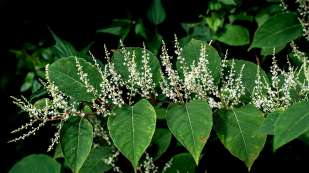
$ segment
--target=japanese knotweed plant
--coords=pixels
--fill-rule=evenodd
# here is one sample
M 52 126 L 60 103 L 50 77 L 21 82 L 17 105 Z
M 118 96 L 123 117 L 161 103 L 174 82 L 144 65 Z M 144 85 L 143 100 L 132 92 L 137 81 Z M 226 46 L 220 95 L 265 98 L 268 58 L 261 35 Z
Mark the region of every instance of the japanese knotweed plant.
M 74 173 L 81 172 L 104 172 L 111 169 L 115 172 L 132 172 L 126 168 L 121 168 L 118 159 L 121 154 L 130 161 L 135 172 L 153 173 L 158 172 L 195 172 L 196 167 L 199 163 L 206 143 L 213 128 L 219 139 L 231 154 L 243 161 L 249 170 L 264 146 L 267 135 L 274 135 L 273 149 L 275 150 L 303 134 L 309 131 L 309 73 L 308 58 L 295 48 L 293 52 L 302 62 L 301 67 L 295 68 L 288 62 L 286 68 L 280 68 L 274 53 L 271 67 L 268 74 L 258 65 L 244 60 L 228 59 L 228 52 L 222 59 L 211 45 L 203 41 L 193 40 L 181 47 L 175 37 L 174 56 L 170 55 L 167 47 L 163 41 L 161 54 L 158 58 L 145 48 L 133 47 L 122 47 L 111 54 L 105 46 L 105 58 L 101 61 L 97 59 L 91 54 L 92 62 L 78 57 L 63 57 L 51 64 L 46 66 L 46 79 L 42 81 L 49 95 L 33 103 L 22 97 L 21 99 L 13 97 L 14 101 L 23 111 L 28 112 L 30 122 L 11 132 L 22 134 L 9 142 L 18 141 L 35 134 L 40 128 L 47 124 L 52 123 L 57 126 L 57 130 L 48 148 L 50 152 L 57 143 L 55 158 L 64 157 L 65 163 Z M 176 155 L 168 162 L 160 168 L 154 163 L 168 149 L 172 135 L 189 152 Z M 61 170 L 59 164 L 53 160 L 49 164 L 56 172 Z M 168 128 L 156 128 L 157 121 L 166 121 Z M 43 156 L 36 155 L 27 158 L 20 162 L 30 162 Z M 186 168 L 176 164 L 184 162 L 188 163 Z M 11 171 L 13 172 L 20 167 L 19 162 Z M 154 147 L 158 148 L 154 152 L 150 149 Z

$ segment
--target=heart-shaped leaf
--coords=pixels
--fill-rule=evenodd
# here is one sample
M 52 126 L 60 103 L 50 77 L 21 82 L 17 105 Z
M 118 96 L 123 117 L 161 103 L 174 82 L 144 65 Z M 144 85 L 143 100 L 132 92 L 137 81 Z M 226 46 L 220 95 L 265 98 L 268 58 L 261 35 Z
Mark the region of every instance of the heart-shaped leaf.
M 63 154 L 68 165 L 74 173 L 78 173 L 83 164 L 91 150 L 93 137 L 93 129 L 91 124 L 87 119 L 78 117 L 77 116 L 73 116 L 68 119 L 65 123 L 62 129 L 61 136 L 61 145 Z
M 49 77 L 51 81 L 57 86 L 59 90 L 63 92 L 64 94 L 73 98 L 77 101 L 91 101 L 96 98 L 95 94 L 87 92 L 87 88 L 85 84 L 81 80 L 78 74 L 78 70 L 76 66 L 76 57 L 68 57 L 66 58 L 62 58 L 56 61 L 48 67 L 48 71 Z M 100 84 L 102 80 L 98 71 L 94 66 L 83 59 L 79 58 L 77 59 L 82 67 L 83 71 L 87 76 L 91 85 L 97 90 L 99 95 L 101 89 Z
M 278 47 L 283 45 L 301 36 L 302 34 L 302 27 L 298 19 L 297 20 L 297 15 L 293 13 L 284 13 L 273 16 L 266 21 L 259 27 L 255 33 L 252 45 L 251 44 L 250 48 L 266 48 L 264 47 L 273 48 Z
M 169 128 L 172 133 L 181 144 L 190 152 L 194 159 L 197 165 L 199 163 L 200 155 L 203 148 L 208 138 L 213 125 L 212 116 L 212 112 L 207 102 L 198 100 L 194 100 L 184 104 L 178 104 L 178 103 L 171 105 L 168 109 L 166 116 L 167 123 Z
M 309 130 L 309 103 L 307 102 L 300 102 L 291 106 L 281 114 L 276 122 L 274 132 L 274 150 L 275 150 L 303 134 Z
M 152 3 L 147 13 L 147 17 L 149 21 L 155 25 L 157 25 L 161 23 L 165 20 L 166 16 L 166 14 L 161 2 L 161 0 L 152 0 Z
M 140 159 L 143 153 L 149 145 L 153 136 L 155 131 L 156 119 L 156 114 L 154 109 L 152 105 L 146 100 L 142 99 L 134 105 L 129 107 L 116 108 L 113 112 L 115 115 L 108 118 L 108 126 L 109 132 L 114 144 L 125 157 L 131 162 L 133 166 L 135 171 L 137 167 L 139 159 Z
M 105 161 L 103 160 L 107 159 L 112 156 L 112 152 L 111 148 L 106 146 L 107 147 L 97 147 L 93 149 L 92 150 L 89 155 L 87 159 L 84 163 L 82 167 L 79 172 L 80 173 L 90 173 L 88 172 L 95 173 L 102 173 L 107 171 L 111 169 L 112 167 L 111 165 L 107 165 Z
M 215 117 L 215 129 L 220 140 L 227 149 L 236 157 L 245 162 L 246 166 L 247 166 L 249 170 L 263 148 L 266 140 L 266 134 L 260 132 L 259 129 L 262 124 L 264 120 L 263 115 L 258 109 L 251 105 L 246 106 L 238 109 L 229 110 L 225 111 L 223 110 L 218 113 Z
M 226 25 L 225 26 L 225 30 L 223 34 L 218 36 L 218 40 L 228 45 L 235 46 L 240 46 L 244 45 L 249 44 L 249 30 L 244 27 L 238 25 L 234 25 L 228 24 Z
M 13 166 L 9 172 L 10 173 L 30 173 L 28 172 L 35 173 L 60 173 L 61 167 L 61 166 L 57 161 L 46 155 L 42 154 L 34 154 L 26 157 L 19 161 Z

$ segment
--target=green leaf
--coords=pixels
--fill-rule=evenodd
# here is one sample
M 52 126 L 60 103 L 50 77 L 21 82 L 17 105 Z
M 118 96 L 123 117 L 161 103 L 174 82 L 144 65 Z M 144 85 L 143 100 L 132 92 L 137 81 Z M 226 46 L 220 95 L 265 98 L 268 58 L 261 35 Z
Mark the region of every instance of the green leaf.
M 240 12 L 236 14 L 232 14 L 228 16 L 230 23 L 234 23 L 236 21 L 243 21 L 252 22 L 254 19 L 254 17 L 250 15 L 246 12 Z
M 116 50 L 113 55 L 112 60 L 115 65 L 116 70 L 119 72 L 123 79 L 125 81 L 129 80 L 128 77 L 130 73 L 129 72 L 127 67 L 123 64 L 124 60 L 124 56 L 121 51 L 122 50 Z M 146 52 L 149 56 L 150 60 L 149 61 L 149 65 L 151 69 L 151 72 L 153 76 L 153 80 L 158 86 L 162 78 L 161 73 L 161 67 L 159 62 L 156 56 L 149 51 L 147 49 Z M 142 70 L 143 65 L 142 61 L 143 59 L 142 54 L 143 56 L 143 48 L 135 47 L 125 47 L 126 51 L 130 52 L 131 56 L 132 55 L 134 50 L 135 54 L 135 60 L 137 69 L 140 73 L 144 72 Z
M 58 37 L 55 33 L 50 30 L 51 33 L 56 43 L 53 48 L 55 53 L 59 58 L 71 56 L 78 56 L 78 52 L 76 50 L 70 43 L 63 40 Z
M 149 145 L 153 136 L 155 131 L 156 119 L 156 114 L 154 109 L 152 105 L 146 100 L 142 99 L 134 105 L 129 107 L 116 108 L 113 112 L 115 115 L 108 118 L 108 122 L 107 122 L 110 135 L 115 145 L 119 150 L 132 164 L 136 173 L 138 162 L 141 157 L 143 153 Z
M 161 2 L 161 0 L 153 0 L 151 5 L 147 13 L 147 17 L 149 21 L 155 25 L 158 25 L 164 21 L 166 17 L 166 14 Z
M 132 21 L 128 19 L 113 19 L 111 26 L 106 28 L 100 29 L 95 32 L 99 33 L 103 33 L 110 34 L 120 37 L 123 41 L 127 37 L 130 31 L 131 27 Z
M 73 98 L 77 101 L 88 101 L 90 102 L 97 97 L 92 93 L 88 93 L 85 85 L 80 79 L 76 65 L 75 57 L 68 57 L 66 58 L 62 58 L 56 61 L 49 66 L 48 72 L 50 80 L 57 86 L 59 90 L 63 92 L 64 94 Z M 102 80 L 100 74 L 95 66 L 80 58 L 77 59 L 82 67 L 83 72 L 88 74 L 89 83 L 98 91 L 99 95 L 101 90 L 100 84 Z
M 272 112 L 268 114 L 267 115 L 267 116 L 260 128 L 260 130 L 261 132 L 266 134 L 269 135 L 274 135 L 274 130 L 275 124 L 278 118 L 282 112 L 282 111 L 277 110 L 277 111 Z
M 165 118 L 167 110 L 166 108 L 159 107 L 155 107 L 155 108 L 157 119 L 164 120 L 165 120 Z
M 263 48 L 265 47 L 272 48 L 280 46 L 294 40 L 302 35 L 302 27 L 300 23 L 297 18 L 297 15 L 293 13 L 284 13 L 282 14 L 276 15 L 270 18 L 266 21 L 259 27 L 255 33 L 254 38 L 252 44 L 249 49 L 254 48 Z
M 78 173 L 80 169 L 85 161 L 87 157 L 90 152 L 92 146 L 93 134 L 93 129 L 91 124 L 87 119 L 78 117 L 76 116 L 71 116 L 65 123 L 62 129 L 61 134 L 61 143 L 62 151 L 66 161 L 67 161 L 68 165 L 74 173 Z
M 207 24 L 209 27 L 213 32 L 217 32 L 220 27 L 221 29 L 224 23 L 224 20 L 222 19 L 223 18 L 215 15 L 210 16 L 212 17 L 205 17 L 205 19 L 207 23 Z
M 236 157 L 245 162 L 245 163 L 249 170 L 263 148 L 266 140 L 266 134 L 259 132 L 259 129 L 262 124 L 264 120 L 263 115 L 258 109 L 251 105 L 247 105 L 247 106 L 236 109 L 231 110 L 221 111 L 215 116 L 215 129 L 220 140 L 227 149 Z
M 221 2 L 226 5 L 236 5 L 236 2 L 233 0 L 218 0 Z
M 135 26 L 135 34 L 140 36 L 144 38 L 145 39 L 147 39 L 147 36 L 144 25 L 142 21 L 143 20 L 138 20 Z
M 161 46 L 162 41 L 163 39 L 162 35 L 161 35 L 158 33 L 156 33 L 153 37 L 149 38 L 148 45 L 147 43 L 148 49 L 152 52 L 153 52 L 154 55 L 157 55 Z
M 291 106 L 280 115 L 275 125 L 274 134 L 275 132 L 274 139 L 274 143 L 273 147 L 275 151 L 276 150 L 280 147 L 295 139 L 309 130 L 309 102 L 307 102 L 303 101 L 303 102 L 296 103 Z
M 260 26 L 271 17 L 271 16 L 279 13 L 282 12 L 282 7 L 278 4 L 274 4 L 270 5 L 262 9 L 256 14 L 255 19 L 258 24 L 258 26 Z
M 113 26 L 115 27 L 110 27 L 102 29 L 97 30 L 98 33 L 105 33 L 114 35 L 118 36 L 122 35 L 121 34 L 122 27 L 120 26 Z
M 255 64 L 251 62 L 243 60 L 236 60 L 236 59 L 234 60 L 235 64 L 234 69 L 235 69 L 237 76 L 237 78 L 240 73 L 242 66 L 245 65 L 243 71 L 242 81 L 243 85 L 245 88 L 245 96 L 242 98 L 245 103 L 249 103 L 251 100 L 253 90 L 255 85 L 255 81 L 257 74 L 258 69 L 259 67 Z M 259 70 L 262 82 L 265 83 L 265 82 L 269 83 L 268 78 L 264 70 L 260 68 Z M 228 60 L 228 63 L 229 67 L 232 63 L 232 60 Z M 263 80 L 265 79 L 266 81 Z
M 61 144 L 59 143 L 58 143 L 55 150 L 53 157 L 54 159 L 63 158 L 64 158 L 64 156 L 61 148 Z
M 28 72 L 25 78 L 25 80 L 23 84 L 20 89 L 21 92 L 24 92 L 30 89 L 33 85 L 35 74 L 33 72 L 29 72 L 29 74 Z
M 190 155 L 189 153 L 182 153 L 174 156 L 171 160 L 171 167 L 170 167 L 163 173 L 192 173 L 196 172 L 196 166 L 194 160 Z
M 309 131 L 306 132 L 302 135 L 299 137 L 297 138 L 302 141 L 308 145 L 309 145 Z
M 197 64 L 198 63 L 200 55 L 201 44 L 204 44 L 208 46 L 206 47 L 208 56 L 207 57 L 209 62 L 208 66 L 207 66 L 213 76 L 214 80 L 216 84 L 219 83 L 221 70 L 221 59 L 216 50 L 211 46 L 210 46 L 205 42 L 193 39 L 190 42 L 183 47 L 182 55 L 180 56 L 184 57 L 186 64 L 190 67 L 194 60 Z M 181 65 L 178 61 L 177 64 L 177 70 L 180 76 L 183 77 L 183 72 L 181 68 L 180 69 Z
M 228 45 L 235 46 L 240 46 L 249 44 L 249 31 L 244 27 L 237 25 L 226 24 L 224 29 L 225 29 L 223 34 L 218 36 L 217 40 L 224 43 Z
M 110 147 L 95 147 L 97 148 L 93 148 L 79 172 L 80 173 L 101 173 L 106 172 L 112 168 L 112 166 L 105 163 L 104 159 L 107 159 L 112 156 L 112 151 Z
M 160 128 L 156 128 L 152 141 L 150 147 L 149 147 L 151 152 L 150 152 L 152 157 L 156 160 L 163 154 L 165 153 L 168 148 L 170 144 L 172 135 L 171 134 L 168 129 Z
M 274 48 L 271 48 L 265 47 L 261 49 L 261 55 L 266 56 L 274 54 L 273 53 Z M 285 42 L 285 44 L 275 47 L 275 54 L 279 53 L 279 52 L 285 48 L 287 44 Z
M 39 100 L 34 103 L 34 107 L 37 109 L 43 110 L 44 109 L 47 107 L 52 105 L 52 101 L 51 103 L 50 99 L 46 98 L 43 98 Z
M 60 173 L 61 166 L 57 161 L 46 155 L 42 154 L 33 154 L 26 157 L 19 161 L 10 169 L 9 173 L 30 173 L 28 172 L 35 173 Z
M 166 113 L 167 124 L 169 128 L 172 133 L 181 144 L 190 152 L 194 159 L 197 165 L 198 165 L 200 157 L 201 152 L 209 137 L 213 122 L 212 121 L 212 112 L 207 102 L 198 100 L 194 100 L 184 104 L 180 104 L 176 103 L 172 105 L 168 108 L 167 115 Z

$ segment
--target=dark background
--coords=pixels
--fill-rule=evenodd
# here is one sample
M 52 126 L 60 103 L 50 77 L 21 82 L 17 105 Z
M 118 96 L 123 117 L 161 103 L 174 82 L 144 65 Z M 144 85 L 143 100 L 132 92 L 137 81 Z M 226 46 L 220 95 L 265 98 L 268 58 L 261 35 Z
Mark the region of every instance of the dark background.
M 0 0 L 0 51 L 1 103 L 0 140 L 1 144 L 0 163 L 0 172 L 7 172 L 13 165 L 17 161 L 28 154 L 35 153 L 42 153 L 46 152 L 52 132 L 46 127 L 37 135 L 20 142 L 7 144 L 7 141 L 13 136 L 8 133 L 20 125 L 23 118 L 17 116 L 18 108 L 11 103 L 9 95 L 20 96 L 19 88 L 23 82 L 24 74 L 16 74 L 16 57 L 8 50 L 15 49 L 20 49 L 25 42 L 37 43 L 42 40 L 48 45 L 52 46 L 54 43 L 50 33 L 48 27 L 52 29 L 59 37 L 72 43 L 75 47 L 80 48 L 84 47 L 93 40 L 96 44 L 91 48 L 95 51 L 102 48 L 103 43 L 113 46 L 119 41 L 108 36 L 97 35 L 95 30 L 108 26 L 114 18 L 127 18 L 127 16 L 137 17 L 145 15 L 146 11 L 150 4 L 150 1 L 144 0 L 121 0 L 81 1 L 33 0 Z M 290 170 L 294 172 L 308 172 L 308 165 L 309 149 L 305 144 L 296 140 L 273 153 L 269 142 L 252 168 L 252 172 L 277 172 L 281 170 Z M 187 21 L 193 22 L 198 19 L 198 15 L 205 13 L 207 6 L 207 1 L 199 0 L 182 1 L 176 0 L 164 0 L 164 6 L 167 12 L 167 19 L 159 28 L 164 38 L 169 38 L 173 37 L 173 33 L 180 35 L 183 33 L 179 23 Z M 242 162 L 235 158 L 217 141 L 208 141 L 206 148 L 206 155 L 200 165 L 207 168 L 208 172 L 247 172 L 246 168 Z M 246 0 L 244 6 L 254 3 L 262 3 L 263 1 Z

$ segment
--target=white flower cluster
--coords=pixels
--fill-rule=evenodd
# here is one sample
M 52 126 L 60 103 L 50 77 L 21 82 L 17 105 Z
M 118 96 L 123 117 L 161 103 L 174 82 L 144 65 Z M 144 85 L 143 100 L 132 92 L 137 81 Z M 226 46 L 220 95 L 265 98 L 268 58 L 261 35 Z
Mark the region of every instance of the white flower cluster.
M 265 78 L 262 82 L 259 70 L 258 69 L 257 76 L 255 82 L 255 86 L 253 90 L 252 97 L 252 103 L 258 108 L 259 108 L 265 112 L 271 112 L 279 108 L 286 108 L 292 104 L 291 90 L 296 88 L 298 82 L 298 78 L 296 72 L 288 61 L 288 69 L 289 70 L 285 71 L 279 68 L 275 55 L 273 52 L 272 65 L 270 69 L 271 75 L 271 81 L 269 85 Z
M 244 65 L 240 68 L 235 66 L 235 60 L 227 61 L 227 53 L 221 63 L 221 84 L 216 84 L 211 70 L 209 70 L 208 45 L 201 44 L 198 60 L 188 65 L 186 59 L 190 57 L 184 57 L 183 52 L 176 37 L 175 38 L 175 54 L 181 70 L 181 75 L 173 66 L 173 62 L 164 41 L 160 57 L 164 72 L 160 85 L 161 91 L 155 91 L 156 84 L 153 80 L 153 74 L 150 64 L 152 60 L 144 45 L 141 57 L 142 59 L 140 63 L 136 61 L 137 57 L 137 53 L 123 47 L 120 52 L 124 57 L 124 65 L 127 69 L 129 73 L 125 81 L 116 69 L 115 65 L 110 58 L 110 54 L 104 45 L 106 59 L 107 63 L 102 67 L 90 52 L 94 65 L 101 76 L 100 90 L 95 88 L 90 80 L 88 75 L 78 59 L 75 59 L 76 66 L 80 79 L 86 87 L 87 92 L 91 93 L 98 98 L 92 100 L 91 115 L 102 115 L 104 118 L 111 115 L 111 109 L 116 106 L 120 107 L 127 103 L 132 104 L 132 98 L 138 95 L 145 98 L 151 98 L 161 92 L 173 102 L 185 102 L 191 99 L 196 99 L 207 100 L 211 108 L 220 108 L 229 109 L 242 105 L 242 99 L 245 94 L 245 88 L 243 82 L 243 75 Z M 297 87 L 301 88 L 298 94 L 301 98 L 309 100 L 309 64 L 308 59 L 304 54 L 293 47 L 293 52 L 297 58 L 303 62 L 302 67 L 296 71 L 289 62 L 287 72 L 279 68 L 275 55 L 273 54 L 272 65 L 270 69 L 271 77 L 271 82 L 261 76 L 259 67 L 252 95 L 251 101 L 255 106 L 265 112 L 270 112 L 280 108 L 286 108 L 292 104 L 293 100 L 291 91 Z M 89 114 L 79 110 L 80 103 L 75 102 L 69 97 L 64 95 L 50 79 L 47 64 L 46 69 L 46 78 L 47 82 L 43 84 L 48 91 L 50 99 L 46 99 L 46 105 L 42 108 L 38 108 L 23 97 L 20 99 L 13 97 L 14 103 L 20 107 L 24 111 L 29 113 L 30 122 L 11 132 L 16 133 L 26 130 L 28 132 L 8 142 L 13 142 L 24 139 L 33 134 L 48 122 L 58 121 L 57 131 L 51 140 L 51 144 L 48 150 L 51 150 L 55 144 L 59 141 L 60 131 L 65 120 L 70 116 L 74 115 L 82 117 Z M 105 129 L 94 122 L 94 130 L 96 137 L 101 137 L 109 145 L 113 145 Z M 146 159 L 142 166 L 145 172 L 157 172 L 158 168 L 154 164 L 150 156 L 146 153 Z M 115 164 L 119 152 L 115 151 L 113 156 L 107 159 L 106 162 L 114 167 L 114 171 L 121 172 Z M 300 80 L 302 74 L 304 79 Z
M 111 166 L 112 167 L 114 172 L 121 173 L 123 172 L 121 170 L 116 164 L 117 157 L 120 155 L 120 152 L 116 150 L 114 150 L 112 155 L 109 157 L 105 159 L 104 158 L 104 163 Z
M 159 171 L 158 172 L 158 168 L 154 163 L 153 158 L 149 156 L 149 155 L 146 151 L 145 153 L 145 157 L 146 155 L 145 159 L 141 165 L 141 169 L 142 168 L 144 173 L 158 173 Z
M 209 64 L 207 57 L 207 52 L 205 43 L 201 45 L 200 54 L 199 60 L 196 65 L 194 61 L 191 66 L 191 71 L 188 71 L 184 72 L 184 84 L 186 99 L 188 99 L 190 95 L 195 94 L 198 99 L 206 99 L 208 98 L 210 94 L 216 96 L 218 96 L 218 89 L 216 85 L 214 84 L 214 80 L 211 73 L 208 69 L 207 65 Z
M 57 130 L 54 136 L 51 140 L 51 144 L 48 148 L 48 152 L 57 144 L 59 140 L 60 132 L 63 122 L 68 118 L 70 114 L 81 115 L 83 114 L 74 107 L 76 103 L 72 102 L 68 102 L 68 98 L 60 91 L 54 83 L 50 81 L 48 70 L 49 66 L 47 64 L 46 69 L 46 77 L 47 83 L 43 83 L 49 94 L 52 99 L 45 99 L 45 105 L 41 106 L 36 106 L 35 104 L 31 104 L 27 99 L 23 97 L 20 99 L 13 97 L 13 103 L 20 107 L 24 111 L 28 113 L 30 118 L 29 122 L 13 131 L 12 133 L 22 132 L 20 131 L 28 130 L 20 136 L 16 138 L 9 141 L 10 142 L 14 142 L 25 139 L 25 138 L 35 134 L 36 132 L 48 122 L 60 121 L 57 127 Z
M 162 66 L 165 68 L 165 72 L 167 76 L 166 78 L 163 74 L 163 79 L 161 83 L 160 84 L 161 89 L 163 94 L 173 101 L 176 102 L 183 101 L 183 96 L 182 89 L 183 91 L 183 86 L 181 83 L 181 81 L 177 71 L 173 69 L 172 64 L 171 60 L 170 62 L 170 57 L 168 53 L 168 51 L 164 42 L 162 42 L 163 44 L 162 49 L 162 53 L 160 56 L 162 62 Z M 180 56 L 180 49 L 176 49 L 176 54 L 179 54 Z
M 221 88 L 220 89 L 220 93 L 221 106 L 228 109 L 238 105 L 241 103 L 241 98 L 245 93 L 245 88 L 242 82 L 243 72 L 245 65 L 242 66 L 239 73 L 237 75 L 235 68 L 235 63 L 234 59 L 229 67 L 226 60 L 227 54 L 222 62 L 222 74 L 225 68 L 228 72 L 228 75 L 220 74 L 223 78 L 223 84 Z
M 173 159 L 171 159 L 167 162 L 166 162 L 162 170 L 162 173 L 165 173 L 172 165 Z
M 298 5 L 297 12 L 298 10 L 299 18 L 303 27 L 303 35 L 308 41 L 309 39 L 309 1 L 307 0 L 296 0 L 296 2 Z
M 100 90 L 101 95 L 99 96 L 97 100 L 93 100 L 93 107 L 95 110 L 97 114 L 105 116 L 109 115 L 108 109 L 108 105 L 111 104 L 121 107 L 124 103 L 124 101 L 122 97 L 123 92 L 121 88 L 124 84 L 119 73 L 115 70 L 115 67 L 110 58 L 110 54 L 107 49 L 105 45 L 104 44 L 105 53 L 105 57 L 107 61 L 107 63 L 104 67 L 104 72 L 101 67 L 98 63 L 97 61 L 91 53 L 90 54 L 95 65 L 95 66 L 100 74 L 100 75 L 102 82 L 100 83 L 101 91 Z
M 78 71 L 77 75 L 78 74 L 80 78 L 80 79 L 84 84 L 86 88 L 88 93 L 91 93 L 95 95 L 96 97 L 97 95 L 97 91 L 94 87 L 90 82 L 88 76 L 88 74 L 83 71 L 83 67 L 81 66 L 79 61 L 77 57 L 75 57 L 76 66 Z
M 146 49 L 145 44 L 143 44 L 142 58 L 140 68 L 138 65 L 136 59 L 136 52 L 134 51 L 131 52 L 123 46 L 122 41 L 121 43 L 122 47 L 121 49 L 121 53 L 124 57 L 124 60 L 123 65 L 127 67 L 129 73 L 128 80 L 126 80 L 126 84 L 128 91 L 129 89 L 128 95 L 128 99 L 131 103 L 131 99 L 139 93 L 142 97 L 149 98 L 152 96 L 150 95 L 155 95 L 155 84 L 153 80 L 153 75 L 151 71 L 150 62 L 150 56 Z
M 218 107 L 218 103 L 213 100 L 209 95 L 215 96 L 219 95 L 217 86 L 214 84 L 214 80 L 210 70 L 208 68 L 209 63 L 207 57 L 207 48 L 205 44 L 201 44 L 200 54 L 198 62 L 193 61 L 193 63 L 189 65 L 186 62 L 185 57 L 183 57 L 182 52 L 183 51 L 179 44 L 177 37 L 175 35 L 175 54 L 177 57 L 177 62 L 179 62 L 179 67 L 182 71 L 182 78 L 178 73 L 173 67 L 168 51 L 164 42 L 163 42 L 161 58 L 162 64 L 165 70 L 166 77 L 164 76 L 160 86 L 163 94 L 174 102 L 182 102 L 191 98 L 194 99 L 205 99 L 210 102 L 212 107 Z

